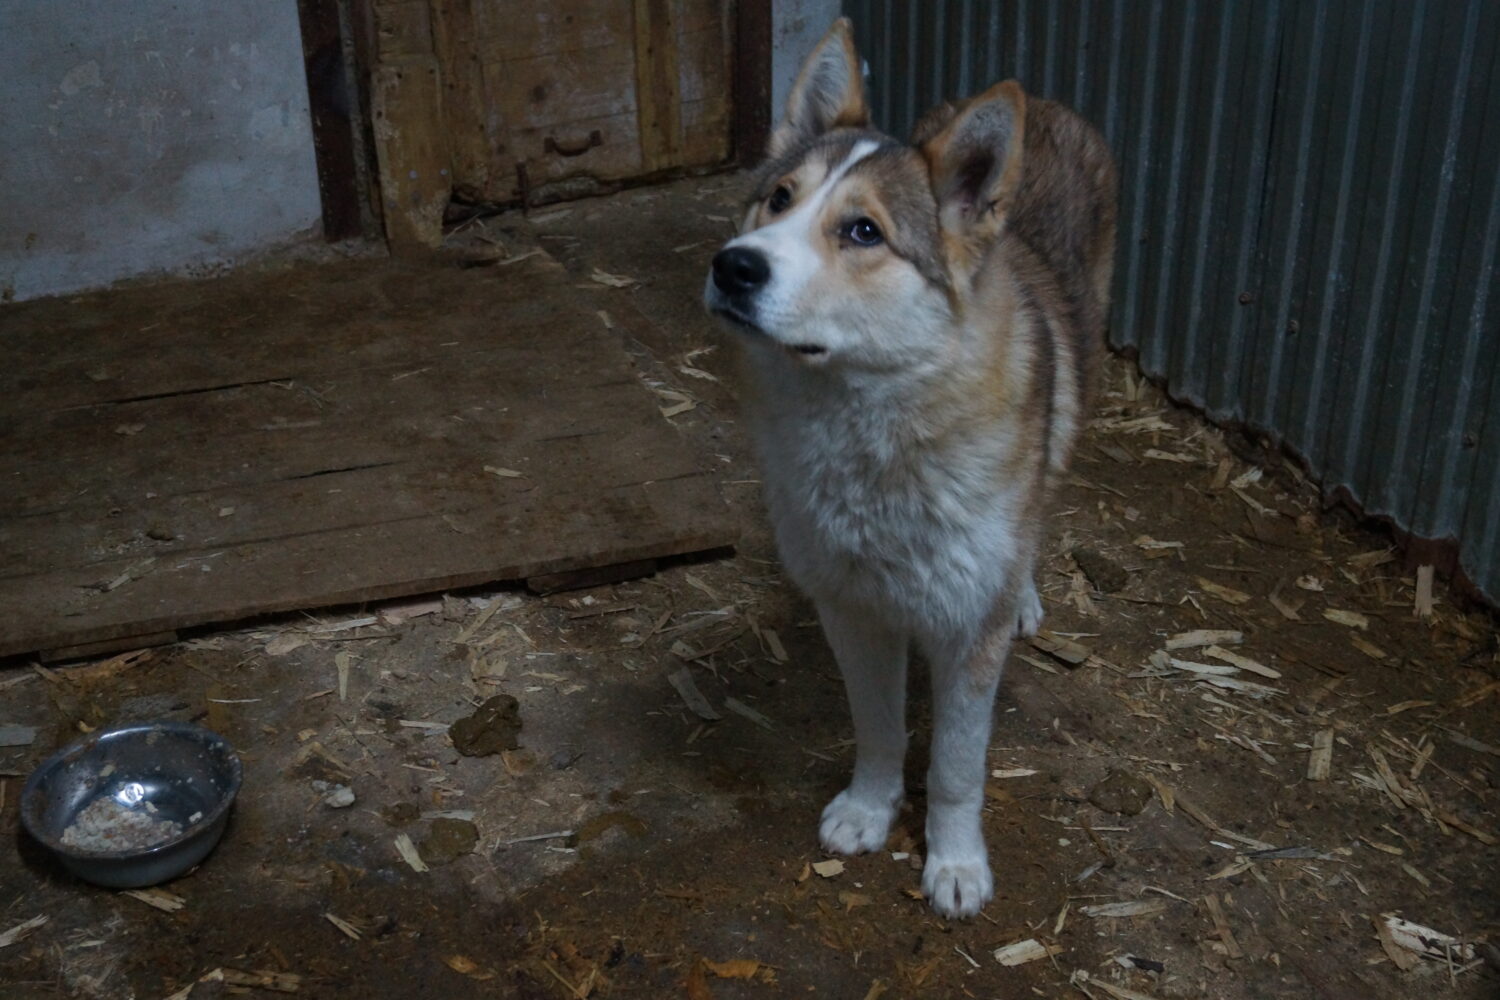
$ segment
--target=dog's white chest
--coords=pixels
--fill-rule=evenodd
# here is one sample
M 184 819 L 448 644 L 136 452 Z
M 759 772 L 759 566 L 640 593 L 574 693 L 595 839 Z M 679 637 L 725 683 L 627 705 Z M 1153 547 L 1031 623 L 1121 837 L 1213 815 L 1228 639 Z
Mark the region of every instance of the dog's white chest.
M 1006 442 L 990 440 L 949 440 L 937 447 L 902 409 L 856 396 L 764 409 L 754 423 L 763 460 L 765 490 L 784 566 L 797 584 L 815 598 L 837 601 L 896 616 L 909 628 L 943 630 L 984 617 L 1016 556 L 1016 497 L 995 481 L 994 466 Z

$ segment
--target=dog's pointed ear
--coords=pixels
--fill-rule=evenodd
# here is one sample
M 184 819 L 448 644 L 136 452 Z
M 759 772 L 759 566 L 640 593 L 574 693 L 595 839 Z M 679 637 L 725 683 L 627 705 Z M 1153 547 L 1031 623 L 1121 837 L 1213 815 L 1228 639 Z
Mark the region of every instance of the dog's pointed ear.
M 789 96 L 784 118 L 771 134 L 768 151 L 771 158 L 780 157 L 800 141 L 820 135 L 836 127 L 863 127 L 869 123 L 869 110 L 865 98 L 860 60 L 855 47 L 849 18 L 838 18 L 805 61 Z
M 920 148 L 926 160 L 943 230 L 952 235 L 980 243 L 998 236 L 1019 189 L 1022 176 L 1026 97 L 1018 82 L 1011 80 L 999 84 L 960 107 Z

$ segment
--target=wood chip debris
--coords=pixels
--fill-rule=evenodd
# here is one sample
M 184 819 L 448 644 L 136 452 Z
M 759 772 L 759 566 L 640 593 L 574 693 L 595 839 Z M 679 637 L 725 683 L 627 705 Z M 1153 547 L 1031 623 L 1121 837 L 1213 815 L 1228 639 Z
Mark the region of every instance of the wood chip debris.
M 1478 752 L 1500 757 L 1500 747 L 1496 747 L 1473 738 L 1462 733 L 1449 730 L 1448 735 L 1449 740 L 1456 745 Z
M 122 894 L 133 898 L 147 905 L 169 913 L 183 909 L 187 903 L 185 898 L 159 888 L 123 890 Z
M 1160 671 L 1174 669 L 1190 675 L 1197 681 L 1219 688 L 1248 694 L 1257 699 L 1286 694 L 1285 690 L 1253 682 L 1241 680 L 1232 676 L 1243 668 L 1239 663 L 1227 665 L 1209 664 L 1172 657 L 1162 651 L 1158 651 L 1149 658 L 1149 662 Z M 1246 658 L 1234 657 L 1242 663 L 1252 663 L 1259 669 L 1255 672 L 1263 673 L 1270 670 Z
M 35 930 L 46 924 L 50 919 L 49 915 L 42 914 L 13 926 L 4 932 L 0 932 L 0 948 L 12 946 Z
M 724 701 L 725 708 L 751 721 L 769 731 L 775 731 L 774 725 L 768 717 L 733 697 L 727 697 Z
M 1301 621 L 1299 612 L 1302 606 L 1301 602 L 1293 603 L 1280 596 L 1279 591 L 1274 591 L 1268 596 L 1268 600 L 1277 611 L 1288 621 Z
M 1251 595 L 1242 591 L 1213 582 L 1202 577 L 1195 577 L 1196 583 L 1203 591 L 1229 604 L 1237 606 L 1247 603 L 1251 599 Z
M 1211 894 L 1204 897 L 1204 902 L 1219 938 L 1228 956 L 1235 959 L 1242 958 L 1244 954 L 1231 930 L 1216 896 Z
M 1493 694 L 1500 690 L 1500 681 L 1493 681 L 1479 686 L 1465 693 L 1451 703 L 1451 708 L 1456 709 L 1468 708 L 1485 700 Z
M 668 419 L 696 408 L 697 402 L 693 397 L 678 391 L 659 388 L 652 390 L 670 405 L 658 407 L 663 417 Z
M 1309 781 L 1324 781 L 1329 779 L 1335 731 L 1331 728 L 1326 728 L 1319 731 L 1314 735 L 1306 776 Z
M 668 681 L 680 696 L 687 707 L 698 717 L 707 721 L 720 721 L 723 717 L 708 701 L 698 688 L 693 678 L 689 667 L 684 666 L 668 675 Z
M 1151 915 L 1165 911 L 1167 907 L 1166 903 L 1160 900 L 1135 900 L 1084 906 L 1080 908 L 1080 912 L 1089 918 L 1128 917 Z
M 750 958 L 731 959 L 719 962 L 704 958 L 702 962 L 704 967 L 718 979 L 753 979 L 772 971 L 770 967 L 756 959 Z
M 271 639 L 265 646 L 265 651 L 269 656 L 277 657 L 285 655 L 308 644 L 310 640 L 306 635 L 298 632 L 284 632 Z
M 199 978 L 200 983 L 219 982 L 229 986 L 259 988 L 277 992 L 292 993 L 299 992 L 302 977 L 297 974 L 267 970 L 245 971 L 228 968 L 218 968 Z
M 594 267 L 590 275 L 591 280 L 600 284 L 615 288 L 627 288 L 640 283 L 636 279 L 604 271 L 598 267 Z
M 1444 961 L 1472 961 L 1476 955 L 1472 945 L 1452 936 L 1404 919 L 1392 914 L 1385 914 L 1375 922 L 1383 944 L 1388 940 L 1398 949 L 1416 957 Z M 1405 965 L 1387 948 L 1387 953 L 1397 965 L 1406 970 L 1416 963 Z
M 572 829 L 516 837 L 497 843 L 497 847 L 501 845 L 512 846 L 517 844 L 559 839 L 565 840 L 574 836 L 576 832 Z
M 1189 648 L 1208 647 L 1217 647 L 1221 645 L 1236 645 L 1243 642 L 1243 632 L 1236 630 L 1222 630 L 1200 629 L 1174 635 L 1168 638 L 1164 648 L 1169 651 Z
M 1104 980 L 1092 977 L 1085 970 L 1076 970 L 1068 981 L 1082 992 L 1091 997 L 1090 988 L 1101 990 L 1117 1000 L 1157 1000 L 1155 996 L 1129 988 L 1115 985 Z
M 317 624 L 304 629 L 308 634 L 321 635 L 330 634 L 357 629 L 377 624 L 379 618 L 374 615 L 367 615 L 335 622 Z
M 1331 622 L 1353 628 L 1368 630 L 1369 626 L 1369 620 L 1367 616 L 1358 612 L 1335 608 L 1328 608 L 1323 611 L 1323 617 Z
M 1000 965 L 1010 967 L 1048 958 L 1065 950 L 1060 945 L 1044 945 L 1033 937 L 996 949 L 993 953 L 993 957 Z
M 216 968 L 168 996 L 164 1000 L 187 1000 L 199 983 L 221 983 L 233 988 L 230 992 L 247 992 L 249 988 L 257 988 L 286 993 L 299 993 L 302 976 L 298 974 L 265 970 L 250 972 L 228 968 Z
M 1248 846 L 1256 850 L 1274 850 L 1275 846 L 1224 828 L 1207 815 L 1201 808 L 1164 784 L 1149 778 L 1166 806 L 1169 799 L 1178 807 L 1193 820 L 1220 837 Z
M 1235 652 L 1224 649 L 1217 645 L 1210 645 L 1203 649 L 1203 654 L 1212 657 L 1251 673 L 1271 679 L 1278 679 L 1282 677 L 1281 672 L 1266 666 L 1250 658 Z
M 129 566 L 119 575 L 109 580 L 96 584 L 93 588 L 103 593 L 107 593 L 149 574 L 154 567 L 156 559 L 152 557 L 137 562 Z M 233 508 L 225 508 L 231 512 Z
M 1035 769 L 1023 767 L 1015 767 L 1017 768 L 999 769 L 994 769 L 991 773 L 993 778 L 1002 779 L 1006 779 L 1026 777 L 1041 773 Z
M 1150 459 L 1178 464 L 1198 464 L 1202 461 L 1198 456 L 1164 451 L 1153 448 L 1144 449 L 1143 456 Z
M 415 872 L 424 873 L 430 870 L 426 863 L 422 860 L 409 834 L 402 833 L 394 839 L 394 844 L 398 853 L 402 858 Z
M 443 609 L 443 602 L 441 598 L 429 598 L 401 602 L 385 605 L 376 612 L 381 625 L 396 626 L 416 618 L 441 613 Z
M 1409 948 L 1404 948 L 1398 943 L 1385 919 L 1376 916 L 1373 920 L 1377 938 L 1384 952 L 1396 967 L 1404 972 L 1410 971 L 1421 963 L 1421 955 Z
M 1253 863 L 1248 857 L 1241 855 L 1214 873 L 1205 877 L 1205 881 L 1219 880 L 1233 877 L 1246 871 L 1252 867 Z
M 833 878 L 845 872 L 845 863 L 839 859 L 829 859 L 811 864 L 812 871 L 823 878 Z
M 1175 432 L 1176 428 L 1157 414 L 1149 414 L 1144 416 L 1136 417 L 1112 416 L 1096 418 L 1090 422 L 1093 427 L 1103 431 L 1126 434 L 1143 434 L 1163 431 Z
M 323 917 L 348 938 L 354 941 L 359 941 L 362 937 L 361 932 L 349 922 L 330 912 L 324 912 Z
M 479 981 L 484 981 L 494 978 L 495 973 L 482 967 L 464 954 L 456 954 L 443 957 L 444 964 L 454 971 Z
M 1392 549 L 1383 549 L 1364 553 L 1345 559 L 1346 565 L 1365 570 L 1395 561 L 1396 555 Z
M 337 680 L 338 697 L 341 702 L 346 700 L 347 694 L 349 671 L 352 660 L 351 656 L 347 651 L 341 650 L 335 654 L 335 661 Z
M 1042 630 L 1029 640 L 1034 647 L 1056 658 L 1069 666 L 1077 666 L 1085 662 L 1092 653 L 1087 647 L 1075 641 L 1056 634 L 1048 630 Z
M 1380 750 L 1372 747 L 1369 753 L 1376 766 L 1375 776 L 1355 774 L 1357 780 L 1384 793 L 1398 809 L 1410 807 L 1439 824 L 1449 826 L 1472 837 L 1489 846 L 1500 844 L 1500 838 L 1470 823 L 1448 810 L 1433 805 L 1424 791 L 1412 784 L 1408 784 L 1397 776 Z

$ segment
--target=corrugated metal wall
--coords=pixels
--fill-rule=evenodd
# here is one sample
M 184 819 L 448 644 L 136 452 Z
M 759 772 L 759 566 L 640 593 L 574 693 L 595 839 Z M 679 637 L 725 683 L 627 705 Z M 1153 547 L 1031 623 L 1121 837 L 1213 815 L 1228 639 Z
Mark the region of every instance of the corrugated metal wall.
M 951 2 L 844 0 L 872 74 L 871 96 L 880 125 L 901 136 L 931 104 L 1016 76 L 1028 91 L 1070 103 L 1102 128 L 1121 163 L 1121 230 L 1112 336 L 1117 346 L 1137 348 L 1142 368 L 1217 420 L 1240 421 L 1272 433 L 1305 458 L 1329 494 L 1345 490 L 1363 509 L 1425 539 L 1458 539 L 1463 568 L 1493 602 L 1500 598 L 1500 4 L 1489 0 L 1322 0 L 955 0 Z

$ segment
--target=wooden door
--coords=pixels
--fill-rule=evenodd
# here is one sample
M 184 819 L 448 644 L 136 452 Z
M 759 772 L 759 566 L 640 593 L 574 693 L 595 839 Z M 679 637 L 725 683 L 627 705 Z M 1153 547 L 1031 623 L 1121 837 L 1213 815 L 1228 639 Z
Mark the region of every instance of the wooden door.
M 438 238 L 442 206 L 451 194 L 465 201 L 532 204 L 597 193 L 626 180 L 725 161 L 730 154 L 732 9 L 726 0 L 370 0 L 374 39 L 370 74 L 371 112 L 388 233 L 395 244 L 412 240 L 430 245 Z

